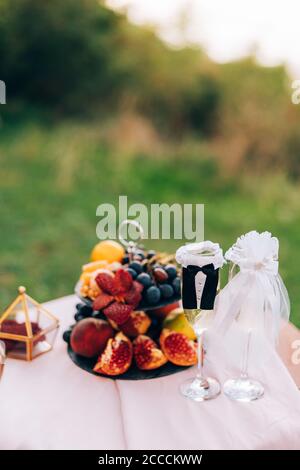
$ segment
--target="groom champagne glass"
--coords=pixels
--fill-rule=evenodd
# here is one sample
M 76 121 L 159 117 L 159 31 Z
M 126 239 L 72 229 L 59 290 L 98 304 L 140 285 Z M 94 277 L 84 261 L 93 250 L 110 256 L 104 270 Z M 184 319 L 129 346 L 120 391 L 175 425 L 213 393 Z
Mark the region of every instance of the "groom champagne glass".
M 216 379 L 209 377 L 205 377 L 203 373 L 203 337 L 213 318 L 213 311 L 219 277 L 219 268 L 223 265 L 224 261 L 222 251 L 218 245 L 208 241 L 200 243 L 187 245 L 182 247 L 177 251 L 176 256 L 177 261 L 182 265 L 182 299 L 184 312 L 187 319 L 193 328 L 197 337 L 198 349 L 198 365 L 196 377 L 188 380 L 183 383 L 180 388 L 182 394 L 187 397 L 195 401 L 202 401 L 214 398 L 220 393 L 220 385 Z

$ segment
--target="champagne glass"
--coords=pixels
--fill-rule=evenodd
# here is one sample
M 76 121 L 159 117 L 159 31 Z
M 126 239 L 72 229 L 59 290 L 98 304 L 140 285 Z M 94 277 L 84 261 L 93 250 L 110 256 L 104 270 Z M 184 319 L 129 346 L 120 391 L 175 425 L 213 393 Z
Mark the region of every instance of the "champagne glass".
M 5 361 L 6 356 L 5 355 L 5 343 L 2 341 L 0 341 L 0 381 L 3 373 Z
M 214 398 L 219 394 L 221 389 L 220 385 L 216 379 L 210 377 L 206 377 L 203 372 L 203 340 L 206 331 L 212 323 L 214 304 L 219 282 L 219 270 L 223 265 L 225 261 L 223 256 L 223 252 L 219 245 L 210 241 L 196 243 L 182 246 L 176 251 L 176 259 L 178 263 L 182 265 L 182 302 L 185 315 L 188 321 L 193 328 L 197 337 L 198 353 L 198 364 L 196 377 L 186 381 L 180 386 L 180 390 L 183 395 L 195 401 L 204 401 Z
M 223 387 L 224 394 L 230 398 L 230 399 L 242 402 L 250 402 L 258 399 L 262 397 L 264 393 L 264 386 L 259 382 L 248 377 L 248 363 L 251 344 L 251 340 L 253 329 L 249 323 L 244 323 L 241 321 L 239 316 L 236 320 L 244 333 L 246 338 L 242 358 L 241 371 L 239 377 L 227 380 L 224 384 Z M 229 281 L 231 281 L 234 276 L 237 266 L 231 262 L 229 272 Z M 251 310 L 251 299 L 250 297 L 248 306 Z
M 215 379 L 211 377 L 206 377 L 203 372 L 204 351 L 203 344 L 205 333 L 212 322 L 213 318 L 213 310 L 189 309 L 184 309 L 185 316 L 190 324 L 193 328 L 197 337 L 197 354 L 198 358 L 197 367 L 197 373 L 195 377 L 187 380 L 181 384 L 180 389 L 181 393 L 186 397 L 199 402 L 211 399 L 216 397 L 220 394 L 221 388 L 219 382 Z

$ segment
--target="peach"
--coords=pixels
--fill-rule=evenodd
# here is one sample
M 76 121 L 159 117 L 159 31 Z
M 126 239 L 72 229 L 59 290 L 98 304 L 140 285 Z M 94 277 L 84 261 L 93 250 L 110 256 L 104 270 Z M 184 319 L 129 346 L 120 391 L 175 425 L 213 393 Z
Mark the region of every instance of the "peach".
M 91 358 L 100 354 L 103 352 L 109 339 L 113 337 L 114 331 L 110 324 L 103 319 L 87 318 L 78 322 L 74 327 L 71 334 L 70 343 L 72 348 L 75 353 L 85 357 Z

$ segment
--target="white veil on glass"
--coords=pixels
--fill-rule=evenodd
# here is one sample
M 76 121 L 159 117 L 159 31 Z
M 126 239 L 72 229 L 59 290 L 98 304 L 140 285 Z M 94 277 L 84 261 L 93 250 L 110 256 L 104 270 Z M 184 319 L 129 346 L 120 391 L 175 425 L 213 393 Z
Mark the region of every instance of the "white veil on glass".
M 225 258 L 239 268 L 239 272 L 235 275 L 221 291 L 216 298 L 214 327 L 217 332 L 224 334 L 236 320 L 243 326 L 260 331 L 271 341 L 275 344 L 278 337 L 281 320 L 288 321 L 290 313 L 290 304 L 287 290 L 278 272 L 278 256 L 279 244 L 278 239 L 274 237 L 268 232 L 259 233 L 254 230 L 236 239 L 236 243 L 226 252 Z

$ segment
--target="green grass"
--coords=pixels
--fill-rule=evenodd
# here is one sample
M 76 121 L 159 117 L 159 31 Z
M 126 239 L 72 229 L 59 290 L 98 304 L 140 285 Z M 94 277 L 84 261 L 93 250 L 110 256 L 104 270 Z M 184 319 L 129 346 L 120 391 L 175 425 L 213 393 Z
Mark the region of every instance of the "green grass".
M 268 230 L 280 238 L 280 270 L 290 294 L 292 306 L 292 321 L 300 327 L 300 291 L 298 287 L 300 270 L 300 234 L 299 230 L 300 212 L 300 189 L 293 186 L 281 175 L 267 175 L 259 177 L 241 176 L 239 182 L 224 178 L 213 162 L 204 156 L 196 158 L 186 155 L 167 156 L 159 159 L 146 155 L 136 155 L 129 158 L 113 152 L 101 142 L 96 124 L 89 128 L 86 124 L 64 123 L 59 125 L 22 123 L 17 125 L 3 126 L 0 131 L 1 190 L 0 211 L 0 231 L 1 235 L 0 254 L 1 265 L 0 278 L 0 304 L 1 310 L 15 297 L 17 285 L 25 284 L 31 295 L 42 301 L 72 293 L 82 264 L 88 261 L 90 250 L 97 241 L 95 231 L 97 222 L 96 207 L 103 202 L 116 203 L 120 194 L 128 195 L 129 203 L 189 202 L 205 204 L 205 238 L 219 241 L 225 250 L 234 242 L 237 236 L 251 229 Z M 145 245 L 173 252 L 181 242 L 177 240 L 148 241 Z

